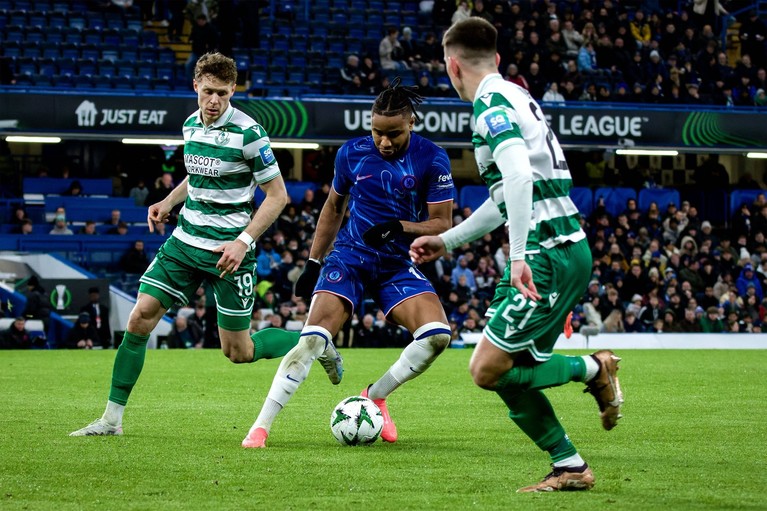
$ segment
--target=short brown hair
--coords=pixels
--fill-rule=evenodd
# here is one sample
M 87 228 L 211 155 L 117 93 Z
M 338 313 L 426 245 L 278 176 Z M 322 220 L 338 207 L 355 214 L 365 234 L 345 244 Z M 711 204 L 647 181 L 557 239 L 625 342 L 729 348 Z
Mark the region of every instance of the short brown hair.
M 460 57 L 467 60 L 473 61 L 490 59 L 494 59 L 497 51 L 497 31 L 493 25 L 483 18 L 476 17 L 472 17 L 453 24 L 444 34 L 442 45 L 446 48 L 455 47 L 458 51 Z
M 234 60 L 218 52 L 210 52 L 201 56 L 196 63 L 194 76 L 195 80 L 200 80 L 204 75 L 209 75 L 226 83 L 236 83 L 237 77 L 237 68 Z

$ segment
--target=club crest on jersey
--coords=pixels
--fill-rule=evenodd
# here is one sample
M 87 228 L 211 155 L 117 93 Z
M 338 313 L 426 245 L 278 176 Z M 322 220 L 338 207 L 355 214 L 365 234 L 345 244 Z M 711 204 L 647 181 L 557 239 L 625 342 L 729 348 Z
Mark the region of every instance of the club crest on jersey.
M 227 144 L 230 138 L 230 134 L 228 132 L 224 131 L 219 131 L 216 135 L 214 139 L 216 144 L 222 146 Z
M 495 112 L 485 115 L 484 120 L 488 127 L 491 136 L 495 137 L 504 132 L 512 129 L 512 124 L 504 112 Z
M 402 187 L 407 190 L 413 190 L 416 186 L 417 185 L 417 181 L 415 177 L 411 175 L 405 175 L 401 181 L 401 183 Z
M 328 282 L 333 283 L 337 283 L 343 279 L 343 273 L 338 270 L 334 270 L 329 273 L 328 273 L 326 278 Z

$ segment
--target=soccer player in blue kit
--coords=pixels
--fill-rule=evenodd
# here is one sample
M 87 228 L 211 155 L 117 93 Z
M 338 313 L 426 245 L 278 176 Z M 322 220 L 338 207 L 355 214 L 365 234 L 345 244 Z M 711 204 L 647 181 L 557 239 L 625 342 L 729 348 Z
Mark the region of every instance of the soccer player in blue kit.
M 365 292 L 370 293 L 389 319 L 407 328 L 415 339 L 404 349 L 399 358 L 380 379 L 362 391 L 362 395 L 373 400 L 383 412 L 384 424 L 381 436 L 384 441 L 396 442 L 397 429 L 388 412 L 385 399 L 398 387 L 423 373 L 450 343 L 451 333 L 444 310 L 431 284 L 411 261 L 408 253 L 410 241 L 418 236 L 441 233 L 450 228 L 454 190 L 448 157 L 443 149 L 412 132 L 421 98 L 414 88 L 401 86 L 396 78 L 375 100 L 372 110 L 372 135 L 347 141 L 337 152 L 332 188 L 320 215 L 308 262 L 296 285 L 296 294 L 312 299 L 309 315 L 297 344 L 282 360 L 260 414 L 242 443 L 243 447 L 265 447 L 273 421 L 308 375 L 313 361 L 320 357 L 363 298 Z M 349 220 L 341 227 L 348 206 Z

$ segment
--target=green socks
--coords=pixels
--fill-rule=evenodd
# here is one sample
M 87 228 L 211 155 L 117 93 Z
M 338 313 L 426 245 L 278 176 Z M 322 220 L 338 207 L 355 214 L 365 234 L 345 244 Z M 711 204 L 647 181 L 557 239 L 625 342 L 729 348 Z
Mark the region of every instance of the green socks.
M 143 336 L 126 332 L 117 352 L 114 362 L 109 400 L 120 405 L 126 405 L 130 394 L 142 370 L 146 354 L 146 347 L 149 336 Z M 261 359 L 269 359 L 282 357 L 298 344 L 300 332 L 291 332 L 274 328 L 267 328 L 252 335 L 251 338 L 254 344 L 254 361 Z
M 586 363 L 582 357 L 574 356 L 553 355 L 548 361 L 530 366 L 515 366 L 500 378 L 495 389 L 509 409 L 509 416 L 517 425 L 541 450 L 549 452 L 553 463 L 578 454 L 576 450 L 559 422 L 549 401 L 541 389 L 562 385 L 571 381 L 584 381 L 586 374 Z
M 276 328 L 267 328 L 253 334 L 251 338 L 254 344 L 254 360 L 279 358 L 284 356 L 293 348 L 297 345 L 300 337 L 300 331 L 288 331 Z
M 517 393 L 535 389 L 543 389 L 558 386 L 573 381 L 583 381 L 586 374 L 586 365 L 582 357 L 576 356 L 565 356 L 554 354 L 548 361 L 531 366 L 515 366 L 501 377 L 496 385 L 496 392 L 510 391 Z
M 123 341 L 118 348 L 113 368 L 112 379 L 112 383 L 108 400 L 121 405 L 126 405 L 129 396 L 142 370 L 146 353 L 146 346 L 149 336 L 136 335 L 126 331 L 124 335 Z

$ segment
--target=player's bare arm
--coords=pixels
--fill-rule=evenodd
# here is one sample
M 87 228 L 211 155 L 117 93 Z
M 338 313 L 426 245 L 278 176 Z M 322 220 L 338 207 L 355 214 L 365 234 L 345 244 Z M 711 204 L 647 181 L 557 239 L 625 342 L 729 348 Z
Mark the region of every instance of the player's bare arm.
M 249 224 L 240 236 L 236 239 L 216 247 L 213 251 L 222 253 L 216 267 L 221 272 L 220 277 L 224 277 L 228 273 L 233 273 L 237 271 L 245 256 L 251 248 L 251 241 L 259 238 L 263 233 L 277 218 L 287 203 L 287 192 L 282 178 L 279 174 L 276 178 L 260 185 L 265 193 L 265 198 Z
M 447 201 L 428 205 L 429 219 L 423 222 L 417 222 L 401 221 L 404 233 L 412 237 L 441 234 L 452 227 L 452 219 L 453 201 Z
M 166 198 L 159 202 L 151 205 L 148 209 L 147 223 L 150 232 L 154 232 L 154 225 L 157 223 L 167 223 L 170 213 L 175 206 L 185 201 L 188 194 L 188 175 L 179 185 L 174 188 Z
M 348 196 L 341 196 L 332 188 L 319 216 L 316 230 L 310 253 L 310 259 L 322 260 L 329 250 L 333 243 L 341 226 L 347 206 Z

